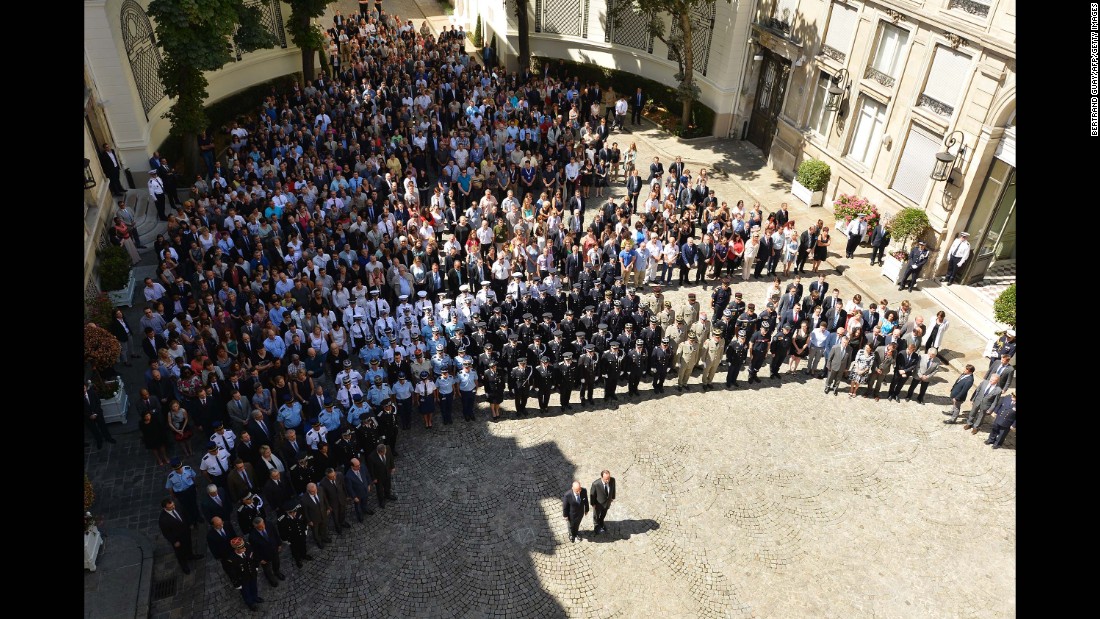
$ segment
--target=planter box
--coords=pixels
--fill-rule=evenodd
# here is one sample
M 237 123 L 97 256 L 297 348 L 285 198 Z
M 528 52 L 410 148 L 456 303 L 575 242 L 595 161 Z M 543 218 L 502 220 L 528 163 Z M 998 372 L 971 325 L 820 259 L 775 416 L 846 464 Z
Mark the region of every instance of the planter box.
M 107 296 L 114 306 L 122 306 L 131 307 L 135 285 L 135 276 L 132 268 L 129 274 L 128 283 L 123 289 L 114 291 L 107 291 Z
M 895 286 L 901 279 L 905 263 L 896 259 L 888 253 L 883 258 L 883 263 L 881 272 L 883 276 L 887 277 Z
M 800 184 L 795 177 L 792 183 L 792 194 L 800 200 L 810 206 L 820 206 L 822 203 L 824 191 L 814 192 Z
M 103 545 L 102 536 L 95 525 L 94 525 L 84 532 L 84 568 L 92 572 L 96 571 L 96 563 L 97 557 Z
M 101 399 L 104 419 L 104 423 L 126 423 L 129 403 L 125 385 L 121 377 L 116 378 L 119 386 L 117 391 L 113 397 L 109 399 Z

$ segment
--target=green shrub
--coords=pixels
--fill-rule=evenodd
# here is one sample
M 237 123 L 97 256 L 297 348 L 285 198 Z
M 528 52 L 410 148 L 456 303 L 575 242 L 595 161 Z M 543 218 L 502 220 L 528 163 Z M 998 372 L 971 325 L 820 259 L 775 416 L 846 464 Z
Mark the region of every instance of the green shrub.
M 999 295 L 994 304 L 994 317 L 998 322 L 1007 324 L 1014 329 L 1016 328 L 1016 283 L 1011 285 Z
M 479 12 L 476 22 L 474 30 L 471 37 L 471 41 L 474 46 L 479 49 L 482 48 L 484 43 L 482 31 L 483 30 L 481 14 Z
M 829 165 L 823 161 L 815 159 L 809 159 L 803 161 L 800 165 L 797 172 L 797 179 L 800 184 L 813 192 L 823 191 L 827 186 L 831 176 L 831 170 Z
M 97 251 L 99 276 L 101 288 L 106 291 L 113 291 L 120 290 L 126 287 L 132 265 L 128 252 L 120 246 L 109 245 Z
M 682 104 L 676 88 L 632 73 L 603 67 L 597 64 L 583 64 L 563 59 L 562 64 L 565 74 L 559 77 L 576 76 L 581 83 L 598 82 L 602 88 L 610 87 L 617 93 L 629 96 L 634 93 L 636 88 L 641 87 L 649 100 L 647 104 L 655 104 L 667 109 L 678 120 L 673 127 L 665 127 L 680 137 L 687 138 L 710 136 L 713 130 L 716 112 L 700 101 L 694 101 L 692 105 L 692 126 L 685 129 L 680 127 L 678 121 Z M 532 68 L 537 73 L 541 72 L 546 63 L 550 63 L 554 67 L 558 67 L 559 59 L 532 56 Z
M 898 214 L 894 216 L 886 226 L 894 240 L 901 242 L 903 247 L 910 238 L 917 240 L 929 227 L 930 223 L 926 213 L 922 209 L 910 207 L 901 210 Z

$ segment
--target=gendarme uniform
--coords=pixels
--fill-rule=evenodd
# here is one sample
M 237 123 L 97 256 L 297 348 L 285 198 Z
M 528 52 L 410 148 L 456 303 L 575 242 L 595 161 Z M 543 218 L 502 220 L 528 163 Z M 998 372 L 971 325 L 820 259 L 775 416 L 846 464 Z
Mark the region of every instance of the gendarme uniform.
M 209 440 L 215 442 L 221 448 L 230 453 L 233 453 L 236 443 L 236 435 L 232 430 L 222 427 L 222 422 L 218 421 L 212 425 L 217 429 L 210 437 Z
M 313 450 L 319 450 L 321 443 L 328 443 L 328 430 L 325 426 L 321 424 L 319 419 L 316 418 L 311 420 L 311 426 L 310 430 L 306 432 L 305 438 L 307 446 Z
M 295 492 L 300 494 L 306 492 L 306 486 L 313 481 L 316 476 L 314 472 L 308 463 L 309 457 L 308 452 L 301 451 L 298 462 L 293 464 L 288 471 L 288 475 L 290 479 L 291 485 Z
M 725 383 L 727 387 L 734 386 L 738 386 L 737 377 L 748 355 L 749 349 L 744 336 L 744 332 L 741 332 L 726 348 L 725 353 L 728 364 L 726 379 Z
M 252 493 L 248 493 L 242 498 L 242 502 L 237 509 L 237 516 L 240 527 L 241 535 L 246 535 L 252 531 L 253 527 L 252 523 L 255 516 L 264 517 L 265 513 L 263 499 L 258 495 Z M 250 498 L 250 502 L 245 500 Z
M 398 455 L 395 448 L 398 436 L 398 427 L 396 411 L 392 403 L 387 400 L 377 416 L 378 430 L 379 434 L 378 441 L 386 444 L 390 449 L 394 456 Z
M 277 526 L 280 537 L 290 545 L 292 555 L 298 567 L 302 567 L 302 561 L 308 557 L 306 543 L 308 521 L 301 515 L 297 500 L 293 500 L 293 505 L 288 505 L 284 508 L 285 512 L 277 518 Z
M 225 487 L 226 475 L 231 468 L 229 460 L 230 457 L 228 451 L 218 446 L 214 441 L 209 441 L 207 445 L 208 452 L 202 458 L 200 464 L 200 469 L 208 474 L 215 484 Z

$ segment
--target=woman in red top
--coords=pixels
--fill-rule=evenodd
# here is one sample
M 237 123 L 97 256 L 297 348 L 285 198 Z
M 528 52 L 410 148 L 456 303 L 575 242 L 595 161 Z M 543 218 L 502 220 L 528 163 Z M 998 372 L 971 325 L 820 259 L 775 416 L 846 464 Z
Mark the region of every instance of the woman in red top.
M 136 245 L 131 236 L 130 228 L 122 221 L 120 217 L 114 217 L 114 230 L 120 242 L 120 245 L 127 250 L 133 264 L 137 265 L 141 259 L 136 247 Z

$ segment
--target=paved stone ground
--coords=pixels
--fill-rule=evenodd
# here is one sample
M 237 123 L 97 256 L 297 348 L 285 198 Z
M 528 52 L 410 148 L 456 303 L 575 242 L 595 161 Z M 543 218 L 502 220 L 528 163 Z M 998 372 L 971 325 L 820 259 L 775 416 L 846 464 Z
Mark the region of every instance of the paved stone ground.
M 273 617 L 328 616 L 507 617 L 1002 617 L 1015 615 L 1015 436 L 999 452 L 988 449 L 978 436 L 941 423 L 950 378 L 947 370 L 929 391 L 929 405 L 886 403 L 821 394 L 822 382 L 799 374 L 746 389 L 653 397 L 643 384 L 643 396 L 611 410 L 599 408 L 562 414 L 554 397 L 547 418 L 513 420 L 511 402 L 505 404 L 506 421 L 490 425 L 482 402 L 477 422 L 403 433 L 394 491 L 401 497 L 322 551 L 300 571 L 284 556 L 285 583 L 276 590 L 260 583 L 264 614 Z M 151 617 L 239 616 L 245 608 L 195 533 L 196 550 L 207 554 L 189 577 L 181 575 L 155 524 L 166 472 L 140 447 L 133 414 L 127 426 L 111 426 L 120 443 L 86 453 L 86 469 L 96 484 L 96 511 L 111 527 L 138 530 L 154 541 L 157 556 L 153 582 L 174 584 L 176 594 L 152 600 Z M 714 183 L 725 200 L 760 198 L 766 209 L 786 189 L 735 143 L 682 143 L 649 129 L 635 132 L 642 160 L 683 150 L 689 165 L 720 163 L 728 175 Z M 608 516 L 609 534 L 569 544 L 559 500 L 575 477 L 587 487 L 607 467 L 618 479 L 619 497 Z M 414 5 L 430 16 L 439 12 L 434 3 L 400 0 L 389 4 L 420 23 Z M 751 302 L 762 303 L 767 285 L 763 280 L 734 285 Z M 693 289 L 706 307 L 710 289 L 693 286 L 665 294 L 678 307 Z M 803 220 L 811 213 L 795 201 L 784 197 Z M 123 373 L 133 386 L 140 373 L 136 367 Z

